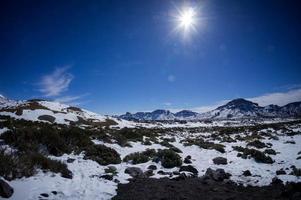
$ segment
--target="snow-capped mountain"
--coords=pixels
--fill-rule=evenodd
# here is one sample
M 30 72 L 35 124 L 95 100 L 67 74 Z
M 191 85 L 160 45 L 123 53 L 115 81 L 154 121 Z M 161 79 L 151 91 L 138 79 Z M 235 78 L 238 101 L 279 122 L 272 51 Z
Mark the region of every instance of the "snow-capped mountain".
M 127 120 L 131 120 L 146 121 L 163 120 L 172 120 L 176 119 L 175 114 L 167 110 L 166 110 L 159 109 L 152 112 L 139 112 L 132 114 L 128 112 L 126 114 L 118 116 L 121 118 Z
M 241 99 L 235 99 L 231 101 L 226 104 L 206 113 L 202 114 L 201 118 L 220 119 L 227 119 L 250 118 L 260 118 L 273 117 L 277 118 L 292 117 L 301 117 L 301 102 L 297 102 L 291 103 L 281 107 L 277 105 L 270 105 L 263 107 L 260 106 L 256 103 L 240 98 Z
M 168 110 L 164 110 L 160 109 L 161 110 L 156 110 L 152 112 L 142 112 L 132 113 L 134 114 L 127 112 L 126 114 L 118 116 L 120 117 L 120 118 L 128 120 L 147 121 L 153 121 L 168 120 L 166 121 L 175 120 L 193 120 L 197 118 L 201 115 L 200 114 L 189 110 L 184 110 L 174 113 L 173 113 Z
M 64 124 L 68 125 L 71 124 L 81 126 L 96 126 L 121 125 L 128 122 L 123 120 L 97 114 L 84 109 L 56 102 L 41 100 L 36 99 L 24 101 L 17 101 L 8 99 L 1 95 L 0 98 L 0 116 L 8 116 L 17 119 L 22 119 L 32 121 L 38 121 L 51 123 Z
M 181 119 L 185 120 L 190 119 L 195 119 L 199 117 L 200 115 L 201 114 L 188 110 L 183 110 L 181 111 L 180 111 L 174 114 L 174 115 L 177 119 Z
M 244 118 L 257 117 L 262 116 L 262 111 L 263 107 L 261 107 L 256 103 L 240 98 L 239 99 L 235 99 L 231 101 L 226 104 L 206 113 L 202 114 L 202 118 L 220 119 L 239 118 Z
M 152 112 L 139 112 L 132 114 L 128 112 L 125 114 L 118 117 L 128 120 L 135 120 L 140 121 L 151 120 L 192 120 L 215 119 L 230 119 L 253 118 L 274 118 L 297 117 L 301 117 L 301 102 L 296 102 L 288 104 L 284 106 L 273 105 L 269 105 L 264 107 L 260 106 L 256 103 L 240 98 L 239 99 L 235 99 L 211 111 L 204 113 L 198 113 L 188 110 L 183 110 L 177 113 L 173 113 L 167 110 L 156 110 Z
M 282 107 L 281 107 L 280 111 L 282 116 L 288 116 L 301 117 L 301 102 L 292 102 L 294 103 L 290 103 Z

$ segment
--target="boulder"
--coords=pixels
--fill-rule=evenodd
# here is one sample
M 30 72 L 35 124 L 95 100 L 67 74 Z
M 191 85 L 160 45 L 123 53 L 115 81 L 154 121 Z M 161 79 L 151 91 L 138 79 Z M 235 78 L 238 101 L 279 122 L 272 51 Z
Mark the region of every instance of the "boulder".
M 271 184 L 274 185 L 284 184 L 283 183 L 283 181 L 276 177 L 275 176 L 272 180 Z
M 182 171 L 186 172 L 190 172 L 197 176 L 198 174 L 198 170 L 191 165 L 186 165 L 188 166 L 181 166 L 179 170 L 179 172 L 184 172 Z
M 11 197 L 14 191 L 14 190 L 8 183 L 1 179 L 0 180 L 0 196 L 4 198 L 8 198 Z
M 157 166 L 155 165 L 150 165 L 150 167 L 149 165 L 147 169 L 154 170 L 158 169 L 157 168 Z
M 103 174 L 105 175 L 101 175 L 100 178 L 108 180 L 111 180 L 109 181 L 113 180 L 113 175 Z
M 209 167 L 206 171 L 205 176 L 207 178 L 212 179 L 216 181 L 222 181 L 226 179 L 229 179 L 231 175 L 231 174 L 225 172 L 224 169 L 219 169 L 213 170 L 210 168 Z
M 129 168 L 125 169 L 125 173 L 126 173 L 133 177 L 134 178 L 141 178 L 145 177 L 145 176 L 143 172 L 140 168 L 136 167 L 127 167 Z
M 248 170 L 247 170 L 243 172 L 243 175 L 246 176 L 251 176 L 252 175 L 250 171 Z
M 283 169 L 278 170 L 276 171 L 276 175 L 285 175 L 286 173 L 287 172 Z
M 72 163 L 76 160 L 73 158 L 68 158 L 67 161 L 67 163 Z
M 217 157 L 213 159 L 213 163 L 217 165 L 226 165 L 227 163 L 227 159 L 222 157 Z
M 192 163 L 191 158 L 191 156 L 187 156 L 186 158 L 185 156 L 184 162 L 185 164 L 189 164 Z

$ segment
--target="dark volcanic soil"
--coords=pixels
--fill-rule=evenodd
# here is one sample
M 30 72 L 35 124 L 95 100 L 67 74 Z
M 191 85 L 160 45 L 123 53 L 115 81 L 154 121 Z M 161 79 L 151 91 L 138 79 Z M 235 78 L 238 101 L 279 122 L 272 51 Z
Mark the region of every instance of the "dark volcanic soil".
M 233 199 L 242 200 L 250 199 L 259 200 L 276 199 L 280 200 L 284 199 L 297 200 L 301 200 L 301 183 L 291 183 L 284 186 L 283 184 L 277 184 L 261 187 L 252 187 L 250 186 L 246 187 L 237 185 L 231 182 L 216 182 L 212 180 L 206 180 L 198 178 L 190 178 L 182 180 L 171 180 L 167 178 L 157 179 L 146 178 L 144 179 L 136 179 L 127 184 L 119 184 L 116 196 L 112 200 L 235 200 Z

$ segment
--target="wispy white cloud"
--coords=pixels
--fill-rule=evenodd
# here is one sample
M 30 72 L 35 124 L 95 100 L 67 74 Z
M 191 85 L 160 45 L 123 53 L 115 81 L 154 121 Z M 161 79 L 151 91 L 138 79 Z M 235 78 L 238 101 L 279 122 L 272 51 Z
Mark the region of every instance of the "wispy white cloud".
M 269 93 L 256 97 L 250 98 L 246 98 L 249 100 L 257 103 L 261 106 L 265 106 L 271 104 L 282 106 L 292 102 L 301 101 L 301 88 L 297 88 L 299 89 L 294 89 L 284 92 Z
M 258 96 L 257 97 L 245 98 L 246 99 L 253 102 L 257 103 L 261 106 L 266 106 L 272 104 L 282 106 L 292 102 L 301 101 L 301 89 L 300 87 L 296 89 L 287 90 L 289 91 L 281 92 L 269 93 Z M 216 108 L 229 102 L 231 100 L 222 100 L 220 101 L 214 103 L 214 104 L 195 107 L 188 109 L 195 112 L 202 113 L 210 111 Z M 170 109 L 174 111 L 179 111 L 184 109 Z
M 70 95 L 66 96 L 62 96 L 54 99 L 54 101 L 67 104 L 72 105 L 79 105 L 84 104 L 90 101 L 83 101 L 83 98 L 91 94 L 87 93 L 85 94 L 73 96 Z
M 46 75 L 42 77 L 39 83 L 40 88 L 39 90 L 44 96 L 49 97 L 53 97 L 58 96 L 63 92 L 68 90 L 70 84 L 74 77 L 73 75 L 67 72 L 67 70 L 71 67 L 67 66 L 64 66 L 66 67 L 57 68 L 50 74 Z
M 220 101 L 214 103 L 214 104 L 202 106 L 191 108 L 191 110 L 195 112 L 202 113 L 210 111 L 216 109 L 216 108 L 229 102 L 231 100 L 222 100 Z
M 164 102 L 163 105 L 166 106 L 171 106 L 173 104 L 170 102 Z

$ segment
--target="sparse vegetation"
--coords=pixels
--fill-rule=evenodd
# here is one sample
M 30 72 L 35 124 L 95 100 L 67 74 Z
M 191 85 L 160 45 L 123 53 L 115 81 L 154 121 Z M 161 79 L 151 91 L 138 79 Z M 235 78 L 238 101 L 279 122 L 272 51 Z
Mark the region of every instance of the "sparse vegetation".
M 0 176 L 1 176 L 8 180 L 12 180 L 18 178 L 27 177 L 31 176 L 35 174 L 37 169 L 41 169 L 46 171 L 50 171 L 56 173 L 61 173 L 62 177 L 67 178 L 72 178 L 72 173 L 67 168 L 66 164 L 60 162 L 55 160 L 52 160 L 38 153 L 33 153 L 27 154 L 23 153 L 11 154 L 5 153 L 5 150 L 0 150 Z
M 142 152 L 136 152 L 128 155 L 122 160 L 125 162 L 129 162 L 130 160 L 132 164 L 136 164 L 148 162 L 150 160 L 156 155 L 156 150 L 152 149 L 148 149 Z
M 158 158 L 154 160 L 157 161 L 161 161 L 162 166 L 166 168 L 169 168 L 178 167 L 182 165 L 182 160 L 180 156 L 176 153 L 174 151 L 167 149 L 163 149 L 165 150 L 158 150 L 157 157 Z
M 237 151 L 242 153 L 237 155 L 239 155 L 243 158 L 247 158 L 249 156 L 254 158 L 256 162 L 270 164 L 274 163 L 273 159 L 269 156 L 266 155 L 262 152 L 255 149 L 244 148 L 240 146 L 233 146 L 232 148 Z
M 206 141 L 201 138 L 197 139 L 187 139 L 183 141 L 181 142 L 183 142 L 185 146 L 196 145 L 200 147 L 200 148 L 207 149 L 213 149 L 222 153 L 225 153 L 224 145 L 211 142 Z
M 101 165 L 117 164 L 121 163 L 121 159 L 119 154 L 113 149 L 105 146 L 103 145 L 93 145 L 91 146 L 86 148 L 85 155 L 84 159 L 89 159 L 93 160 L 97 162 Z

